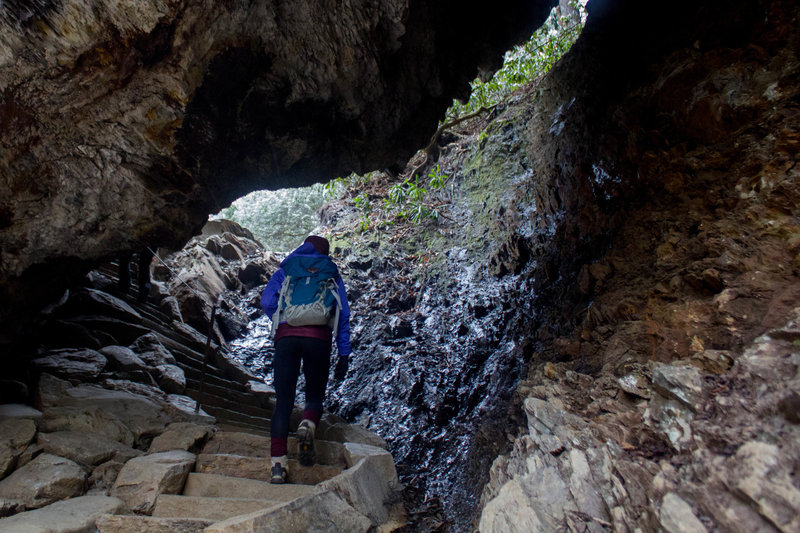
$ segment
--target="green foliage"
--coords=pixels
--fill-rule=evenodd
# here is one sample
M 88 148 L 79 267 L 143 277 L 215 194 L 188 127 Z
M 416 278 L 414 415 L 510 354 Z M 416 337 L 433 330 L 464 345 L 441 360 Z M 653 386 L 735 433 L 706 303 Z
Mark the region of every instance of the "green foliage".
M 445 121 L 449 121 L 461 116 L 471 113 L 481 108 L 494 105 L 522 86 L 544 75 L 569 49 L 579 36 L 585 20 L 585 8 L 586 0 L 571 0 L 570 6 L 573 11 L 564 15 L 556 7 L 540 29 L 535 32 L 527 42 L 516 47 L 507 53 L 503 66 L 491 79 L 485 82 L 477 78 L 471 82 L 471 95 L 468 101 L 462 103 L 455 100 L 446 113 Z
M 315 185 L 310 187 L 287 189 L 275 191 L 256 191 L 237 200 L 230 206 L 210 218 L 225 218 L 235 221 L 253 232 L 256 237 L 268 249 L 276 251 L 289 251 L 299 245 L 318 224 L 317 210 L 323 205 L 325 191 L 323 185 Z

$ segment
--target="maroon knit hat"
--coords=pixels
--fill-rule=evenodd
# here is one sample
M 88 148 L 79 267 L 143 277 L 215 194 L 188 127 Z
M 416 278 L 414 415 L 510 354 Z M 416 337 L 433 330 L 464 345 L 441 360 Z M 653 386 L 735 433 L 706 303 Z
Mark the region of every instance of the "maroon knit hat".
M 323 237 L 312 235 L 307 237 L 304 242 L 310 242 L 318 252 L 324 255 L 329 255 L 330 248 L 329 241 Z

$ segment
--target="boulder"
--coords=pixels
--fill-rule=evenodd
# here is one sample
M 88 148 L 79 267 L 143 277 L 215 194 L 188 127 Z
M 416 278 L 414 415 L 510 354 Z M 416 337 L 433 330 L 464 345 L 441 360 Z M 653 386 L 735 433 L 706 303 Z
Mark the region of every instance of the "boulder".
M 124 462 L 143 453 L 98 433 L 79 431 L 61 431 L 50 433 L 38 433 L 37 442 L 42 448 L 47 453 L 68 458 L 80 464 L 94 466 L 112 459 Z
M 743 496 L 745 500 L 775 527 L 785 533 L 800 531 L 800 492 L 793 480 L 792 469 L 794 465 L 776 445 L 757 441 L 751 441 L 742 445 L 733 457 L 729 458 L 728 463 L 730 469 L 726 481 L 730 488 Z
M 107 492 L 112 488 L 120 472 L 124 465 L 124 463 L 116 460 L 111 460 L 97 466 L 93 469 L 88 481 L 89 483 L 90 489 L 98 489 Z
M 194 465 L 196 458 L 194 454 L 184 451 L 171 451 L 146 455 L 135 458 L 126 463 L 117 477 L 112 490 L 112 495 L 122 499 L 131 510 L 138 513 L 150 514 L 154 508 L 157 496 L 162 493 L 177 494 L 182 491 L 187 476 Z
M 186 422 L 177 422 L 169 425 L 164 432 L 153 440 L 147 453 L 154 453 L 175 450 L 182 450 L 194 452 L 205 443 L 209 436 L 213 434 L 214 430 L 213 426 L 209 425 L 203 425 Z
M 95 350 L 87 349 L 62 349 L 49 351 L 45 356 L 33 360 L 32 364 L 38 373 L 47 372 L 66 379 L 82 382 L 96 380 L 107 364 L 105 356 Z
M 520 482 L 515 478 L 504 485 L 497 496 L 488 502 L 484 508 L 480 518 L 479 530 L 483 533 L 509 533 L 552 532 L 556 531 L 547 520 L 542 510 L 537 507 L 528 497 L 525 493 Z
M 664 397 L 670 399 L 674 399 L 680 402 L 695 413 L 699 411 L 703 398 L 702 379 L 697 369 L 690 366 L 680 366 L 659 364 L 654 368 L 652 381 L 654 390 Z
M 326 415 L 317 428 L 315 435 L 319 438 L 324 440 L 342 442 L 350 442 L 366 444 L 383 448 L 388 448 L 386 441 L 376 434 L 356 424 L 350 424 L 342 420 L 336 420 Z
M 395 497 L 400 489 L 396 476 L 388 479 L 383 475 L 388 471 L 387 458 L 383 455 L 366 455 L 356 465 L 346 470 L 341 474 L 318 485 L 319 490 L 329 490 L 341 497 L 354 509 L 370 519 L 375 526 L 388 522 L 390 517 L 387 503 Z
M 147 370 L 147 364 L 134 352 L 130 348 L 121 346 L 106 346 L 98 351 L 107 358 L 109 367 L 114 370 L 125 371 L 130 371 Z
M 154 333 L 148 333 L 136 339 L 130 346 L 131 350 L 138 354 L 141 359 L 150 366 L 156 366 L 162 364 L 175 364 L 176 360 L 170 351 L 166 348 L 162 344 Z
M 167 393 L 176 394 L 183 394 L 186 388 L 186 378 L 183 370 L 175 364 L 161 364 L 154 367 L 155 378 L 160 387 Z
M 110 390 L 94 385 L 81 385 L 74 387 L 64 387 L 50 380 L 46 383 L 57 385 L 48 391 L 42 391 L 40 395 L 51 407 L 43 408 L 42 430 L 47 432 L 62 431 L 91 431 L 103 434 L 128 446 L 134 443 L 161 433 L 168 423 L 172 421 L 163 406 L 146 397 L 121 390 Z M 40 391 L 45 386 L 40 381 Z
M 83 494 L 87 475 L 85 471 L 76 463 L 68 459 L 44 453 L 40 455 L 28 464 L 17 470 L 0 482 L 0 498 L 19 502 L 26 508 L 30 509 L 42 507 L 57 501 Z
M 3 478 L 16 467 L 18 458 L 33 440 L 36 434 L 36 426 L 33 420 L 24 418 L 8 418 L 6 419 L 0 419 L 0 478 Z M 13 409 L 7 409 L 9 412 Z
M 659 514 L 659 523 L 667 533 L 706 533 L 707 530 L 694 513 L 690 505 L 678 495 L 670 491 L 663 497 Z
M 17 533 L 69 533 L 94 531 L 96 521 L 102 515 L 119 513 L 124 511 L 124 503 L 119 499 L 102 495 L 86 495 L 63 501 L 56 502 L 36 510 L 20 513 L 11 517 L 0 519 L 0 532 Z

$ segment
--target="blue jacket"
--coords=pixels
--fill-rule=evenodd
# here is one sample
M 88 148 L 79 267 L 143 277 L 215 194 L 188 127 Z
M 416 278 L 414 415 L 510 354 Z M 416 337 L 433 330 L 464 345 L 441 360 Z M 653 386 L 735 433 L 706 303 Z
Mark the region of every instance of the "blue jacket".
M 350 340 L 350 328 L 349 324 L 350 310 L 343 281 L 339 275 L 337 279 L 338 292 L 341 302 L 341 307 L 335 342 L 336 342 L 339 356 L 347 356 L 351 355 Z M 272 317 L 277 309 L 279 295 L 281 287 L 286 275 L 283 269 L 279 268 L 272 276 L 262 294 L 261 305 L 267 316 Z M 315 256 L 322 256 L 311 243 L 304 243 L 295 250 L 280 264 L 282 268 L 285 261 L 294 255 Z

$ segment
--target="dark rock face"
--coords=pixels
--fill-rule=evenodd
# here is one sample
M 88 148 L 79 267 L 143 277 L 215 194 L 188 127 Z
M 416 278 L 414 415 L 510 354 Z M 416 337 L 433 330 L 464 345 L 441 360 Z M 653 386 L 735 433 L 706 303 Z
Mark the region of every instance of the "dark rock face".
M 4 3 L 0 10 L 0 178 L 5 193 L 0 201 L 0 318 L 39 308 L 97 261 L 147 245 L 180 246 L 200 229 L 207 215 L 252 189 L 305 185 L 355 170 L 367 170 L 401 163 L 424 141 L 452 97 L 464 94 L 478 66 L 487 70 L 498 65 L 502 51 L 531 32 L 555 2 L 503 0 L 488 15 L 482 10 L 468 10 L 455 1 L 315 2 L 261 0 L 247 3 L 195 1 L 98 2 L 90 12 L 78 1 Z

